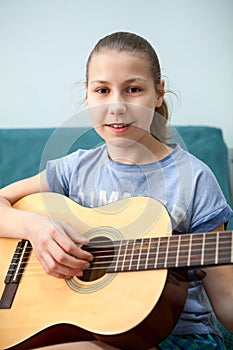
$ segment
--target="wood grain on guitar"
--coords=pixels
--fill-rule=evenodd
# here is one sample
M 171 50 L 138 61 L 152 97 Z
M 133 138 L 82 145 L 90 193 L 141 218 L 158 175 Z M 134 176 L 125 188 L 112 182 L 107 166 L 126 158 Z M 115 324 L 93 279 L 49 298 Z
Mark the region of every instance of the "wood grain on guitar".
M 135 344 L 142 350 L 148 349 L 159 342 L 170 333 L 182 311 L 186 296 L 187 283 L 179 272 L 179 268 L 233 263 L 232 232 L 176 235 L 172 236 L 169 215 L 161 203 L 148 197 L 134 197 L 115 202 L 99 208 L 90 209 L 80 206 L 64 196 L 52 193 L 29 195 L 15 204 L 16 209 L 35 211 L 48 216 L 53 220 L 54 217 L 68 221 L 89 239 L 89 245 L 82 247 L 94 254 L 94 260 L 89 270 L 85 272 L 83 278 L 74 277 L 64 280 L 54 278 L 46 274 L 38 262 L 29 241 L 0 238 L 0 349 L 32 349 L 36 347 L 69 341 L 97 339 L 127 350 L 135 349 Z

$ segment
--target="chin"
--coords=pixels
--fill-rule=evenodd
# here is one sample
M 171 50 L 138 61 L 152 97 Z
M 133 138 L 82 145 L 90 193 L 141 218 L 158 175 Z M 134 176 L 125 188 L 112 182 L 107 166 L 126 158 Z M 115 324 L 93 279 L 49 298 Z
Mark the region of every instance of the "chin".
M 117 137 L 119 138 L 113 138 L 106 141 L 108 144 L 116 147 L 129 147 L 135 144 L 136 141 L 137 143 L 137 141 L 121 137 Z
M 119 138 L 115 138 L 109 139 L 106 141 L 109 146 L 125 149 L 134 147 L 136 150 L 136 146 L 139 146 L 141 144 L 140 139 L 132 139 L 120 137 Z

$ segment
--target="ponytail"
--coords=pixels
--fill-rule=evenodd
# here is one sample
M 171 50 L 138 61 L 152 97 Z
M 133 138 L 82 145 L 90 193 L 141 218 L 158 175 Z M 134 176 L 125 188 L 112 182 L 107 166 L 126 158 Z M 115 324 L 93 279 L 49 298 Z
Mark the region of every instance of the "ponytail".
M 168 140 L 167 126 L 167 122 L 169 118 L 169 113 L 167 105 L 165 100 L 164 99 L 161 106 L 156 108 L 154 114 L 150 129 L 151 134 L 157 139 L 162 142 L 166 142 L 167 138 Z

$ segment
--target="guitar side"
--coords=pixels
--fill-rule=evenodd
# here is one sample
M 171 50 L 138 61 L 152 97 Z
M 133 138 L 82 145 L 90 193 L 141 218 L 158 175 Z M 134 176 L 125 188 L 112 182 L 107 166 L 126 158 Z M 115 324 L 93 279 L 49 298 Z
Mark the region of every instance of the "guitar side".
M 142 349 L 161 340 L 172 328 L 182 308 L 185 297 L 185 293 L 179 291 L 183 299 L 180 306 L 174 311 L 170 305 L 166 309 L 168 299 L 174 298 L 175 294 L 169 286 L 171 282 L 167 278 L 167 270 L 160 270 L 129 272 L 105 274 L 96 280 L 90 281 L 81 281 L 75 277 L 73 281 L 76 285 L 74 289 L 64 280 L 54 278 L 46 274 L 38 262 L 32 249 L 30 255 L 11 307 L 7 309 L 0 309 L 0 347 L 5 349 L 17 344 L 42 331 L 54 325 L 67 324 L 75 326 L 98 338 L 118 346 L 129 343 L 126 349 L 131 349 L 132 338 L 142 344 Z M 99 208 L 93 209 L 83 208 L 67 198 L 60 195 L 50 193 L 31 195 L 16 203 L 15 207 L 24 210 L 35 211 L 53 218 L 54 217 L 68 221 L 82 233 L 90 239 L 99 235 L 105 235 L 105 227 L 109 239 L 124 238 L 149 237 L 157 231 L 160 235 L 170 235 L 170 222 L 166 211 L 160 203 L 149 198 L 141 197 L 124 200 Z M 2 295 L 4 287 L 4 279 L 14 252 L 17 240 L 0 238 L 0 295 Z M 146 334 L 152 334 L 152 339 L 146 339 Z M 163 320 L 164 326 L 160 326 Z

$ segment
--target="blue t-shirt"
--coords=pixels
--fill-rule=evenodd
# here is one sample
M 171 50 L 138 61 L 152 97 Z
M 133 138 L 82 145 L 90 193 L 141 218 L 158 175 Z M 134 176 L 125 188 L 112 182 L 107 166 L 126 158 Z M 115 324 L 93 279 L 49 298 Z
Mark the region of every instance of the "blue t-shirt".
M 124 164 L 113 161 L 109 158 L 106 145 L 105 144 L 95 149 L 87 150 L 80 149 L 73 153 L 60 159 L 49 161 L 46 168 L 47 180 L 51 191 L 64 194 L 85 207 L 98 207 L 123 198 L 134 196 L 148 196 L 157 199 L 162 202 L 170 214 L 172 229 L 182 233 L 205 232 L 213 230 L 219 225 L 225 223 L 233 216 L 233 212 L 227 203 L 218 184 L 216 179 L 210 169 L 201 161 L 177 145 L 173 145 L 173 151 L 163 159 L 150 164 Z M 219 334 L 214 315 L 201 281 L 193 281 L 189 283 L 188 294 L 184 308 L 179 320 L 172 333 L 178 335 L 197 333 L 214 333 Z

